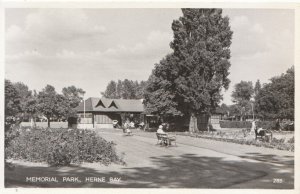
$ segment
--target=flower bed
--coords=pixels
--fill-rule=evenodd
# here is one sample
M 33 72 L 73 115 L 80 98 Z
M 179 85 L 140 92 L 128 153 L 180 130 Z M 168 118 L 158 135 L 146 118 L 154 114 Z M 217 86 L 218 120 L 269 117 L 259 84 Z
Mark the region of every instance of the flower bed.
M 20 129 L 17 136 L 10 143 L 5 150 L 6 158 L 19 159 L 34 162 L 46 162 L 52 166 L 63 166 L 71 164 L 69 163 L 97 162 L 101 164 L 108 165 L 111 163 L 118 163 L 123 164 L 122 158 L 118 156 L 115 150 L 115 146 L 113 142 L 109 142 L 102 138 L 97 136 L 95 132 L 89 130 L 71 129 L 47 129 L 41 128 L 39 129 Z
M 259 147 L 264 147 L 276 149 L 281 150 L 286 150 L 294 152 L 294 137 L 290 138 L 286 142 L 284 138 L 273 138 L 271 142 L 267 142 L 263 141 L 255 140 L 254 136 L 249 136 L 249 134 L 247 130 L 239 130 L 241 131 L 231 132 L 219 132 L 221 131 L 215 132 L 201 132 L 192 134 L 188 133 L 181 133 L 176 135 L 185 135 L 197 138 L 211 139 L 212 140 L 228 142 L 235 143 L 239 144 L 252 145 Z

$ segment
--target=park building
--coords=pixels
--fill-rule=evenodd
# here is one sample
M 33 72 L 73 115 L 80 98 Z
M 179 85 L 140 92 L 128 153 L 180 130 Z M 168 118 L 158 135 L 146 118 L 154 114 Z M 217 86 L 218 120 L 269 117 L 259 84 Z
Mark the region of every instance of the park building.
M 113 121 L 118 121 L 118 125 L 122 126 L 127 119 L 136 123 L 145 122 L 146 116 L 144 109 L 143 99 L 115 99 L 101 98 L 91 97 L 80 103 L 76 109 L 78 118 L 77 123 L 77 128 L 87 128 L 91 129 L 102 128 L 113 128 Z
M 145 123 L 143 128 L 148 130 L 157 128 L 162 122 L 167 121 L 170 125 L 170 129 L 178 128 L 182 130 L 188 130 L 190 119 L 188 116 L 155 115 L 146 112 L 145 108 L 144 99 L 114 99 L 91 97 L 80 103 L 76 109 L 77 113 L 77 117 L 76 128 L 87 129 L 93 129 L 114 128 L 114 122 L 118 121 L 117 122 L 119 127 L 124 126 L 125 121 L 129 121 L 135 123 L 137 128 L 139 123 Z M 209 122 L 213 125 L 219 126 L 219 122 L 222 118 L 222 114 L 217 112 L 209 116 L 206 113 L 197 115 L 198 124 L 198 128 L 202 130 L 206 130 Z

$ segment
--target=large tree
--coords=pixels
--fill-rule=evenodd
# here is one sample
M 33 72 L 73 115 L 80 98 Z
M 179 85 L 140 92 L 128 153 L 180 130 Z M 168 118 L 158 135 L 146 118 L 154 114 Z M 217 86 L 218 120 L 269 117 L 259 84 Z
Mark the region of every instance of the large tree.
M 150 110 L 154 108 L 162 114 L 166 113 L 170 113 L 174 115 L 181 114 L 190 116 L 190 121 L 189 130 L 192 132 L 198 131 L 196 115 L 201 112 L 205 112 L 209 113 L 216 108 L 222 97 L 220 93 L 222 88 L 228 89 L 230 81 L 227 76 L 229 75 L 230 60 L 230 49 L 232 33 L 229 23 L 229 18 L 222 15 L 222 9 L 182 9 L 183 16 L 178 19 L 173 21 L 172 26 L 174 40 L 169 44 L 173 52 L 156 65 L 149 79 L 149 83 L 147 89 L 147 106 Z
M 62 90 L 63 97 L 64 95 L 70 102 L 70 106 L 73 108 L 77 107 L 80 102 L 81 100 L 82 102 L 83 96 L 85 93 L 85 91 L 84 90 L 80 88 L 76 88 L 75 86 L 70 86 L 68 87 L 64 87 Z
M 295 74 L 294 71 L 294 67 L 290 67 L 285 74 L 271 78 L 271 82 L 267 84 L 264 84 L 259 93 L 255 96 L 256 110 L 257 114 L 261 117 L 265 119 L 289 119 L 294 120 L 294 81 Z
M 38 109 L 40 113 L 41 113 L 47 118 L 48 122 L 48 127 L 50 127 L 50 125 L 51 119 L 56 118 L 64 118 L 67 113 L 69 110 L 70 104 L 67 98 L 61 94 L 57 94 L 54 87 L 50 85 L 48 85 L 38 94 L 37 99 Z

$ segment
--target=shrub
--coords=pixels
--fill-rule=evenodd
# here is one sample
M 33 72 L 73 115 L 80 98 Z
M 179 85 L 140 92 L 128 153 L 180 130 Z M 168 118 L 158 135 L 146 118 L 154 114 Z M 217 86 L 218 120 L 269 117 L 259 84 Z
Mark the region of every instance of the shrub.
M 6 147 L 5 152 L 7 158 L 20 159 L 35 162 L 46 162 L 52 166 L 63 166 L 68 165 L 71 163 L 94 162 L 98 162 L 102 164 L 107 165 L 113 162 L 118 163 L 123 163 L 122 159 L 116 154 L 115 148 L 113 142 L 109 142 L 102 138 L 97 136 L 95 132 L 88 130 L 72 129 L 74 130 L 60 129 L 45 129 L 25 129 L 21 130 L 19 136 L 13 139 L 10 144 Z
M 251 122 L 247 121 L 220 121 L 220 127 L 223 128 L 251 128 L 252 125 Z
M 288 142 L 289 143 L 294 143 L 294 137 L 293 137 L 289 139 Z
M 257 123 L 257 127 L 265 129 L 269 129 L 274 130 L 276 129 L 277 131 L 276 121 L 258 121 Z

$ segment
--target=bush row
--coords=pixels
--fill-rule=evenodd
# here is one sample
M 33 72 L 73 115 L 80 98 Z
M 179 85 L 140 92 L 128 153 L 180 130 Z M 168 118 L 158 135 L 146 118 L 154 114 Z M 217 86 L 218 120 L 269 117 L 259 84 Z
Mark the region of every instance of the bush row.
M 245 138 L 250 134 L 245 131 L 228 133 L 226 132 L 203 132 L 192 134 L 180 134 L 183 135 L 188 135 L 193 137 L 200 138 L 215 140 L 220 141 L 235 143 L 239 144 L 252 145 L 260 147 L 264 147 L 282 150 L 286 150 L 294 152 L 294 137 L 290 138 L 286 143 L 284 138 L 279 139 L 275 138 L 271 139 L 273 140 L 269 142 L 255 140 L 253 136 L 253 138 Z
M 251 128 L 251 124 L 252 126 L 251 122 L 247 121 L 220 121 L 220 127 L 223 128 Z
M 14 138 L 6 148 L 5 150 L 6 158 L 9 158 L 25 160 L 33 162 L 46 162 L 52 166 L 63 166 L 71 164 L 69 163 L 97 162 L 108 166 L 111 162 L 118 163 L 123 163 L 122 159 L 117 154 L 115 150 L 115 146 L 113 142 L 109 142 L 102 138 L 96 135 L 95 131 L 75 129 L 41 129 L 20 129 L 18 132 L 18 136 Z
M 220 127 L 223 128 L 251 128 L 252 124 L 250 121 L 220 121 Z M 276 126 L 276 122 L 274 121 L 258 121 L 257 123 L 257 127 L 266 129 L 270 129 L 277 130 L 278 128 L 278 126 Z

